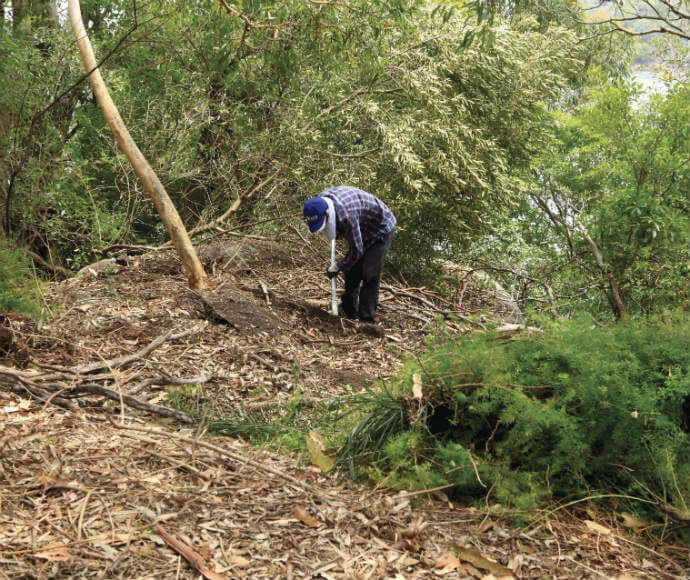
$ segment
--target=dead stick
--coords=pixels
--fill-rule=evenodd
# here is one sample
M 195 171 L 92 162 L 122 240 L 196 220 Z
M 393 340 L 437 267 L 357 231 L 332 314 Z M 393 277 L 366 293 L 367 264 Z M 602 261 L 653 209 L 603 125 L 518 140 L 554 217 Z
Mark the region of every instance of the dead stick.
M 288 228 L 294 231 L 300 238 L 304 243 L 310 250 L 316 256 L 321 260 L 323 260 L 323 256 L 320 255 L 314 248 L 310 242 L 303 237 L 301 233 L 295 226 L 289 225 L 288 224 Z
M 15 370 L 7 367 L 0 366 L 0 377 L 4 376 L 9 377 L 14 380 L 15 384 L 9 382 L 5 382 L 13 392 L 22 393 L 26 391 L 38 399 L 44 402 L 51 402 L 56 405 L 73 411 L 77 411 L 78 407 L 72 403 L 40 387 L 21 372 Z M 3 380 L 0 380 L 0 384 L 2 384 Z
M 133 387 L 128 390 L 127 393 L 130 396 L 135 396 L 149 386 L 157 383 L 156 378 L 148 378 L 143 380 Z
M 59 379 L 64 379 L 73 380 L 76 376 L 90 373 L 105 368 L 114 368 L 124 366 L 135 360 L 143 358 L 162 344 L 168 340 L 175 340 L 200 331 L 201 327 L 197 326 L 190 329 L 177 333 L 172 330 L 160 336 L 143 348 L 133 354 L 123 355 L 110 359 L 71 368 L 63 367 L 64 370 L 50 374 L 30 373 L 23 373 L 10 368 L 0 365 L 0 374 L 7 374 L 24 379 L 31 377 L 31 379 L 43 381 L 49 381 Z M 99 379 L 106 378 L 106 375 L 100 375 Z
M 171 535 L 158 523 L 155 526 L 158 533 L 168 545 L 181 555 L 200 573 L 209 580 L 227 580 L 225 576 L 207 568 L 204 558 L 197 552 Z
M 144 402 L 130 395 L 121 394 L 109 389 L 96 384 L 91 383 L 78 386 L 68 389 L 68 393 L 85 393 L 99 395 L 117 402 L 121 402 L 130 407 L 157 414 L 161 416 L 173 418 L 185 423 L 194 423 L 194 419 L 186 413 L 155 404 Z
M 207 224 L 203 224 L 193 229 L 189 233 L 190 237 L 194 236 L 212 229 L 227 220 L 230 215 L 238 210 L 242 203 L 242 202 L 247 200 L 256 192 L 269 183 L 280 173 L 281 169 L 279 168 L 270 176 L 254 187 L 248 192 L 243 194 L 239 194 L 238 196 L 228 209 L 220 216 Z M 165 248 L 170 246 L 172 243 L 168 241 L 161 245 L 161 248 Z
M 464 321 L 486 330 L 485 325 L 466 316 L 456 311 L 450 311 L 442 308 L 434 304 L 429 300 L 423 297 L 404 290 L 397 289 L 389 285 L 382 285 L 382 287 L 396 295 L 405 296 L 415 299 L 437 312 L 447 317 L 451 315 L 451 314 Z
M 74 372 L 81 374 L 85 374 L 108 367 L 121 367 L 131 362 L 142 358 L 154 350 L 159 346 L 168 340 L 175 340 L 199 331 L 201 327 L 194 327 L 176 334 L 172 330 L 160 336 L 147 345 L 147 346 L 132 354 L 124 355 L 105 361 L 101 361 L 74 368 Z
M 685 512 L 681 512 L 673 507 L 663 504 L 659 503 L 657 507 L 662 512 L 668 515 L 672 518 L 676 520 L 685 522 L 690 521 L 690 513 Z
M 400 314 L 420 321 L 427 324 L 432 320 L 413 313 L 408 310 L 404 310 L 393 307 L 387 304 L 380 304 L 379 308 L 386 310 L 396 312 Z

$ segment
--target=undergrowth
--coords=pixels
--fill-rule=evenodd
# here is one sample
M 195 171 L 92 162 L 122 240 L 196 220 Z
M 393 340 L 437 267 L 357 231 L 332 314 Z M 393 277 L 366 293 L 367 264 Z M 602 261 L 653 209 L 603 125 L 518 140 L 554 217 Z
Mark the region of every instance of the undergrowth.
M 338 456 L 341 464 L 397 489 L 426 489 L 444 485 L 457 499 L 491 498 L 503 505 L 520 509 L 535 509 L 551 499 L 570 499 L 603 494 L 620 496 L 629 508 L 642 513 L 648 505 L 661 503 L 687 514 L 690 497 L 690 318 L 682 312 L 653 319 L 631 319 L 609 327 L 595 328 L 586 320 L 563 321 L 553 325 L 540 334 L 525 334 L 502 340 L 496 333 L 479 333 L 458 338 L 434 337 L 423 354 L 409 358 L 398 380 L 376 397 L 368 396 L 365 412 Z
M 307 451 L 306 438 L 311 426 L 321 430 L 325 425 L 311 420 L 310 416 L 323 417 L 329 416 L 332 412 L 332 404 L 324 404 L 315 409 L 312 403 L 306 404 L 299 391 L 281 407 L 268 405 L 262 408 L 250 409 L 238 408 L 233 411 L 223 410 L 215 406 L 204 396 L 202 388 L 198 385 L 171 388 L 168 392 L 167 399 L 172 407 L 187 413 L 203 425 L 206 431 L 212 434 L 242 439 L 254 445 L 272 449 L 300 453 Z
M 337 449 L 337 463 L 354 477 L 365 477 L 394 489 L 419 490 L 444 486 L 446 492 L 458 501 L 491 501 L 514 510 L 534 510 L 554 501 L 570 506 L 586 498 L 607 498 L 622 509 L 659 521 L 658 503 L 687 515 L 690 492 L 690 316 L 680 311 L 653 319 L 630 319 L 608 327 L 595 328 L 589 320 L 571 320 L 545 325 L 544 332 L 503 338 L 491 331 L 459 337 L 441 333 L 429 339 L 425 352 L 407 358 L 403 371 L 386 386 L 366 389 L 315 407 L 297 394 L 287 404 L 223 416 L 198 398 L 201 390 L 171 391 L 170 402 L 204 421 L 209 432 L 244 438 L 252 443 L 294 452 L 307 452 L 305 442 L 312 429 L 329 439 L 331 449 Z
M 21 251 L 11 248 L 7 240 L 0 238 L 0 313 L 14 312 L 32 315 L 38 314 L 39 310 L 38 303 L 32 298 L 29 290 L 31 277 L 31 272 L 28 259 Z

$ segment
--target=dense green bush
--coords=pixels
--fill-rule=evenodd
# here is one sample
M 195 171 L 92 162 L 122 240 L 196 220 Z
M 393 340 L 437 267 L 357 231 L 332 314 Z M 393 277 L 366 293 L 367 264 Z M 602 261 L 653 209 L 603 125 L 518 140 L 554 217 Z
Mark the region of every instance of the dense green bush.
M 683 311 L 653 319 L 631 319 L 609 327 L 598 328 L 585 321 L 559 322 L 541 334 L 518 335 L 507 339 L 490 332 L 450 340 L 435 338 L 423 356 L 409 360 L 392 393 L 383 394 L 385 412 L 389 414 L 392 396 L 405 411 L 408 421 L 373 449 L 367 446 L 368 472 L 397 488 L 426 488 L 451 484 L 456 497 L 482 497 L 488 493 L 504 505 L 531 509 L 545 499 L 612 493 L 637 497 L 646 502 L 662 502 L 685 512 L 690 498 L 690 452 L 687 413 L 690 403 L 690 318 Z M 341 459 L 354 459 L 352 450 L 366 451 L 358 442 L 367 434 L 367 423 L 377 418 L 376 404 L 345 447 Z M 415 379 L 422 384 L 422 400 L 409 394 Z
M 0 314 L 11 311 L 28 314 L 37 314 L 38 306 L 31 297 L 27 289 L 27 282 L 31 274 L 28 260 L 22 252 L 11 248 L 5 240 L 0 239 Z

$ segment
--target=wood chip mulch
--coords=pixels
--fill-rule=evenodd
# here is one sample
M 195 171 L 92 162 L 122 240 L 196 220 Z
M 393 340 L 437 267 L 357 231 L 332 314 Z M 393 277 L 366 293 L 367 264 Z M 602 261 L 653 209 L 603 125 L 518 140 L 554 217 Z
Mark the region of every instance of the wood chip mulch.
M 80 417 L 50 408 L 1 414 L 4 426 L 0 452 L 0 578 L 198 578 L 201 574 L 164 541 L 159 528 L 196 552 L 213 578 L 455 578 L 681 578 L 684 572 L 680 563 L 688 550 L 667 545 L 662 551 L 644 547 L 617 527 L 569 516 L 550 517 L 528 531 L 510 527 L 498 513 L 459 506 L 437 495 L 432 502 L 414 495 L 382 493 L 367 489 L 351 489 L 309 467 L 300 467 L 293 459 L 250 448 L 240 442 L 133 421 L 120 424 L 86 415 Z

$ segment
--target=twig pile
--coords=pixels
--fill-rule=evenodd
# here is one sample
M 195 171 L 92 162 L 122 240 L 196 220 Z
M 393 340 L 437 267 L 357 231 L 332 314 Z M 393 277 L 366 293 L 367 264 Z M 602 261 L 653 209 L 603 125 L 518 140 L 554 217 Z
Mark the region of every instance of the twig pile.
M 0 364 L 0 385 L 6 385 L 12 390 L 21 394 L 27 391 L 39 400 L 47 404 L 52 403 L 67 409 L 76 410 L 74 399 L 94 394 L 140 410 L 176 419 L 191 424 L 193 420 L 188 414 L 159 405 L 139 400 L 134 395 L 145 387 L 156 382 L 157 377 L 149 378 L 130 388 L 128 392 L 123 392 L 118 371 L 135 361 L 142 359 L 160 345 L 169 340 L 177 340 L 198 332 L 200 328 L 196 327 L 176 333 L 170 331 L 157 338 L 135 353 L 93 363 L 70 367 L 43 364 L 45 371 L 29 370 L 18 370 Z M 211 376 L 180 380 L 169 376 L 161 376 L 157 379 L 165 382 L 202 383 L 210 380 Z M 109 386 L 114 385 L 115 389 Z

